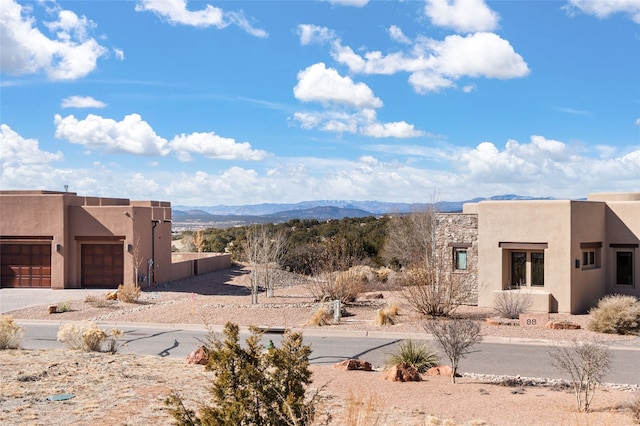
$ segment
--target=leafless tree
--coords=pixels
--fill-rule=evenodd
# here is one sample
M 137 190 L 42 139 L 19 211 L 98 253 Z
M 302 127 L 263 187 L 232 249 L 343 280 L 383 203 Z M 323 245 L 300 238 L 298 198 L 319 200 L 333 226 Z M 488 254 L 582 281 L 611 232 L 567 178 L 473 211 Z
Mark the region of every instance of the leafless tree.
M 388 234 L 384 249 L 385 256 L 390 259 L 396 259 L 402 266 L 411 268 L 416 267 L 428 268 L 432 265 L 436 251 L 436 229 L 437 225 L 436 216 L 436 210 L 430 206 L 422 210 L 416 210 L 409 214 L 403 215 L 399 214 L 391 218 L 388 227 Z
M 273 296 L 273 292 L 277 275 L 276 273 L 280 266 L 279 262 L 284 252 L 286 238 L 284 232 L 273 231 L 264 225 L 254 225 L 247 228 L 245 247 L 245 255 L 252 267 L 252 304 L 258 303 L 258 293 L 261 282 L 267 291 L 267 297 Z
M 451 363 L 452 373 L 452 383 L 455 383 L 455 379 L 460 359 L 464 358 L 469 352 L 470 348 L 481 341 L 482 337 L 480 333 L 481 327 L 476 321 L 465 319 L 454 319 L 452 320 L 436 320 L 427 322 L 425 326 L 425 330 L 434 336 L 441 346 L 445 354 Z
M 454 275 L 450 252 L 438 247 L 437 243 L 438 221 L 437 213 L 434 208 L 430 207 L 423 210 L 415 211 L 408 215 L 394 217 L 390 222 L 387 240 L 385 247 L 386 256 L 391 259 L 397 259 L 403 269 L 397 279 L 399 297 L 404 299 L 413 310 L 423 315 L 436 316 L 447 316 L 453 313 L 459 305 L 465 302 L 468 297 L 468 286 L 466 280 L 471 279 L 469 274 Z
M 200 257 L 200 253 L 203 251 L 204 245 L 204 235 L 202 230 L 197 230 L 194 235 L 193 237 L 193 241 L 194 247 L 198 254 L 198 258 Z
M 554 367 L 568 374 L 576 397 L 576 406 L 579 412 L 588 412 L 590 408 L 597 384 L 601 382 L 609 368 L 611 359 L 611 354 L 609 348 L 600 342 L 580 342 L 573 340 L 569 345 L 557 343 L 549 348 L 549 353 Z
M 142 254 L 142 250 L 140 244 L 141 237 L 140 233 L 136 233 L 134 237 L 133 243 L 131 247 L 131 252 L 133 267 L 134 277 L 133 282 L 135 286 L 138 286 L 139 276 L 139 270 L 141 266 L 143 261 Z

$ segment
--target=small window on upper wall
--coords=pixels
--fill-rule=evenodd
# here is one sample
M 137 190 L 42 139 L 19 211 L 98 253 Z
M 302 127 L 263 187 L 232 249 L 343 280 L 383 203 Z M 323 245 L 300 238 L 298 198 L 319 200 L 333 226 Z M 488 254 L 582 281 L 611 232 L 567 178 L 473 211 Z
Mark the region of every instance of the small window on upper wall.
M 467 270 L 467 250 L 465 249 L 455 249 L 454 252 L 454 261 L 455 269 L 458 270 Z
M 582 269 L 592 269 L 600 267 L 600 263 L 601 243 L 581 243 L 582 257 Z

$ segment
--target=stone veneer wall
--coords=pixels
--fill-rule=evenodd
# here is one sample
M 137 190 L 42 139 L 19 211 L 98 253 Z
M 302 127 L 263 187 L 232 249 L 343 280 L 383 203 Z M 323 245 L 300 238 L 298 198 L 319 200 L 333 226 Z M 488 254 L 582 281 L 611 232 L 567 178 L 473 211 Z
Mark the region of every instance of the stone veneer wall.
M 453 272 L 453 279 L 458 280 L 467 288 L 468 297 L 464 304 L 477 305 L 478 301 L 478 214 L 449 213 L 438 213 L 436 216 L 437 223 L 436 236 L 436 247 L 437 251 L 446 264 Z M 454 249 L 450 244 L 472 244 L 467 249 L 467 271 L 456 271 L 454 267 Z

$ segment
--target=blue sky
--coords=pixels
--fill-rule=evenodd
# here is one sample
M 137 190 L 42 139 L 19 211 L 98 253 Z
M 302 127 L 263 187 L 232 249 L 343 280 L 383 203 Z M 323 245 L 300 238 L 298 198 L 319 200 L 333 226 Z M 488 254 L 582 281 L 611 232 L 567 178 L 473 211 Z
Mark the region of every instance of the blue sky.
M 178 205 L 258 204 L 328 199 L 415 202 L 464 199 L 510 193 L 578 199 L 591 192 L 640 191 L 640 0 L 496 1 L 469 0 L 385 1 L 190 1 L 178 0 L 21 2 L 0 0 L 0 152 L 2 189 L 68 190 L 83 195 L 162 200 Z

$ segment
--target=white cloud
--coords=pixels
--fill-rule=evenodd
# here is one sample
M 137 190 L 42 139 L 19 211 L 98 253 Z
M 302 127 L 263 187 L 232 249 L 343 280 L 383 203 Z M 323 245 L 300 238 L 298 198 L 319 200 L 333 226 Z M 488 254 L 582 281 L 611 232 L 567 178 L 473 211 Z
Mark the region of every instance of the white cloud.
M 205 133 L 196 133 L 198 132 L 187 135 L 183 134 L 173 138 L 169 145 L 177 154 L 178 158 L 182 161 L 190 161 L 191 158 L 190 153 L 197 153 L 209 158 L 229 160 L 240 160 L 259 161 L 265 158 L 266 152 L 259 150 L 253 150 L 248 142 L 237 143 L 234 139 L 221 137 L 213 132 Z
M 385 55 L 378 51 L 367 52 L 363 56 L 356 54 L 349 46 L 343 46 L 338 40 L 332 44 L 332 56 L 337 62 L 347 65 L 352 73 L 392 75 L 399 72 L 410 72 L 409 82 L 418 93 L 435 92 L 447 88 L 455 87 L 455 81 L 463 77 L 479 77 L 505 79 L 523 77 L 529 74 L 529 69 L 523 58 L 516 53 L 508 41 L 493 33 L 480 32 L 465 36 L 451 35 L 440 41 L 420 36 L 409 53 L 395 52 Z
M 391 25 L 388 29 L 389 34 L 392 40 L 393 40 L 399 43 L 406 44 L 411 44 L 411 40 L 405 35 L 399 27 L 395 25 Z
M 95 99 L 89 96 L 71 96 L 62 100 L 61 107 L 64 108 L 104 108 L 108 105 L 101 101 Z
M 489 185 L 500 185 L 512 188 L 539 188 L 537 193 L 543 195 L 544 191 L 553 192 L 552 188 L 575 188 L 575 182 L 579 182 L 584 187 L 584 191 L 609 190 L 614 187 L 620 190 L 631 190 L 634 186 L 640 184 L 640 149 L 617 157 L 613 156 L 604 159 L 588 157 L 562 142 L 534 135 L 529 143 L 520 143 L 514 140 L 509 140 L 501 151 L 492 142 L 483 142 L 473 149 L 465 151 L 453 158 L 459 170 L 467 171 L 469 181 Z M 601 146 L 598 151 L 604 152 Z M 614 154 L 609 150 L 608 155 Z
M 398 138 L 412 138 L 422 136 L 426 133 L 422 131 L 416 130 L 413 125 L 404 121 L 383 123 L 378 122 L 375 110 L 369 109 L 365 109 L 353 113 L 331 110 L 319 112 L 294 113 L 294 119 L 299 122 L 301 127 L 307 129 L 318 129 L 322 131 L 337 133 L 345 133 L 358 134 L 370 137 L 379 138 L 385 138 L 389 137 Z
M 178 24 L 199 27 L 213 27 L 221 29 L 233 24 L 238 26 L 250 34 L 262 38 L 269 36 L 267 32 L 261 29 L 254 28 L 242 12 L 226 12 L 219 8 L 206 4 L 204 8 L 196 11 L 187 10 L 187 2 L 184 0 L 141 0 L 136 6 L 136 11 L 150 11 L 165 19 L 170 23 L 174 25 Z M 200 2 L 193 2 L 200 5 Z
M 0 12 L 0 46 L 0 71 L 14 75 L 32 74 L 44 71 L 50 80 L 71 80 L 84 77 L 96 69 L 98 58 L 106 55 L 107 50 L 94 39 L 88 36 L 89 31 L 96 25 L 84 16 L 80 17 L 71 11 L 54 8 L 57 13 L 56 19 L 44 25 L 54 34 L 54 38 L 49 38 L 34 26 L 35 20 L 29 13 L 31 11 L 12 0 L 4 0 Z
M 637 118 L 635 121 L 636 126 L 637 125 L 640 125 L 640 118 Z
M 363 7 L 367 5 L 369 1 L 370 0 L 326 0 L 330 3 L 335 5 L 346 6 L 359 7 Z
M 425 9 L 425 13 L 435 25 L 453 29 L 460 32 L 492 31 L 497 27 L 499 19 L 499 15 L 490 9 L 483 0 L 426 0 Z
M 569 0 L 569 6 L 566 7 L 571 13 L 575 10 L 579 10 L 583 12 L 597 17 L 602 19 L 608 17 L 613 14 L 620 13 L 628 14 L 633 21 L 640 24 L 640 0 Z
M 492 33 L 475 33 L 464 37 L 457 35 L 448 36 L 442 41 L 437 41 L 430 39 L 422 39 L 416 48 L 429 54 L 432 60 L 429 67 L 413 74 L 410 78 L 410 82 L 416 91 L 422 93 L 453 86 L 454 81 L 462 77 L 477 77 L 504 79 L 523 77 L 529 74 L 529 69 L 523 58 L 515 52 L 509 42 Z
M 337 37 L 334 31 L 326 27 L 323 27 L 310 24 L 300 24 L 297 29 L 297 33 L 300 38 L 300 45 L 307 45 L 315 43 L 318 44 L 323 44 L 333 40 Z
M 62 161 L 63 155 L 60 151 L 53 153 L 40 150 L 38 141 L 34 139 L 25 139 L 5 124 L 0 124 L 0 157 L 3 168 L 18 164 L 46 164 L 55 161 Z
M 159 155 L 164 156 L 169 153 L 168 141 L 157 135 L 148 123 L 142 120 L 140 115 L 132 114 L 125 116 L 123 120 L 119 121 L 90 114 L 83 120 L 77 120 L 72 114 L 64 118 L 56 114 L 54 121 L 56 125 L 55 137 L 74 143 L 82 145 L 88 148 L 97 148 L 102 149 L 109 153 L 128 153 L 142 155 Z
M 382 102 L 379 98 L 375 97 L 371 89 L 365 83 L 354 83 L 350 77 L 342 77 L 334 68 L 326 68 L 325 63 L 318 63 L 308 67 L 304 70 L 298 73 L 298 83 L 294 88 L 294 94 L 297 99 L 306 102 L 320 102 L 324 104 L 342 104 L 357 108 L 378 107 L 382 107 Z
M 65 175 L 65 171 L 55 169 L 51 163 L 64 161 L 63 154 L 59 151 L 54 153 L 41 150 L 37 140 L 24 138 L 5 124 L 0 124 L 0 181 L 3 189 L 26 189 L 41 188 L 44 182 L 50 189 L 52 184 Z M 62 190 L 62 183 L 58 186 Z

